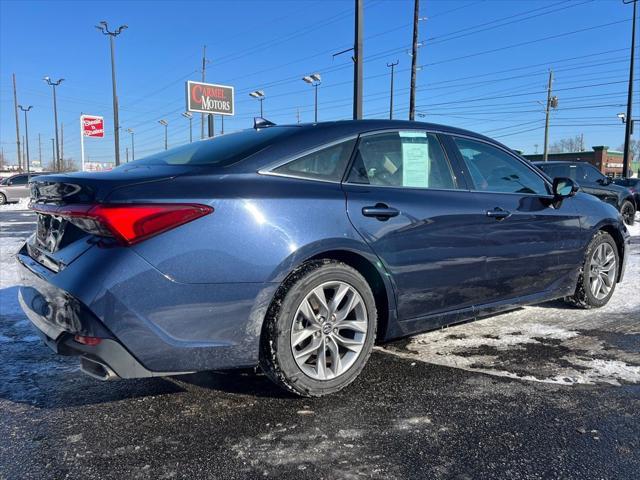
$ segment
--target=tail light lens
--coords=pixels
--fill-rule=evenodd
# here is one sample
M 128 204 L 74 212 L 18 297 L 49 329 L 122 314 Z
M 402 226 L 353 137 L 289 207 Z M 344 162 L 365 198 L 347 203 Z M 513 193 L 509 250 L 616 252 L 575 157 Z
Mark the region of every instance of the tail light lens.
M 127 245 L 131 245 L 199 218 L 213 212 L 213 208 L 207 205 L 195 204 L 97 204 L 93 205 L 67 205 L 63 206 L 41 205 L 31 205 L 32 209 L 39 213 L 63 217 L 84 231 L 95 235 L 116 238 Z

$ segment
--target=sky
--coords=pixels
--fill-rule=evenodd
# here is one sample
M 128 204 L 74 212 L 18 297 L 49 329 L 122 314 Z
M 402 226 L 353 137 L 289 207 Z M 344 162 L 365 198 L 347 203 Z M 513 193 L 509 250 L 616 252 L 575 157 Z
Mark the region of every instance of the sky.
M 79 162 L 80 140 L 79 118 L 82 113 L 105 116 L 106 136 L 102 139 L 85 139 L 87 161 L 112 162 L 114 157 L 111 69 L 108 38 L 94 27 L 102 19 L 113 29 L 125 23 L 128 27 L 116 39 L 116 66 L 120 116 L 122 161 L 131 142 L 128 127 L 135 131 L 136 159 L 164 149 L 164 128 L 158 121 L 167 120 L 169 148 L 189 141 L 189 121 L 180 115 L 185 110 L 185 81 L 201 79 L 202 48 L 207 45 L 206 82 L 235 86 L 235 117 L 225 117 L 225 133 L 250 127 L 259 110 L 258 101 L 247 95 L 256 88 L 265 91 L 264 117 L 279 124 L 301 122 L 313 121 L 314 91 L 301 77 L 318 71 L 323 78 L 318 92 L 320 121 L 352 118 L 353 65 L 349 54 L 333 55 L 354 45 L 354 0 L 224 1 L 0 1 L 0 145 L 9 163 L 16 163 L 16 139 L 11 76 L 16 74 L 18 104 L 34 106 L 29 113 L 30 159 L 38 160 L 38 134 L 41 138 L 43 162 L 51 161 L 54 129 L 51 88 L 41 78 L 65 79 L 57 90 L 59 123 L 64 125 L 64 156 Z M 623 143 L 624 127 L 616 115 L 626 109 L 632 6 L 615 0 L 422 0 L 417 75 L 417 119 L 460 127 L 488 135 L 526 153 L 542 152 L 544 129 L 544 107 L 549 68 L 554 70 L 553 90 L 560 102 L 551 115 L 550 143 L 566 137 L 583 134 L 586 148 L 605 144 L 616 150 Z M 413 0 L 364 0 L 364 118 L 389 118 L 390 69 L 386 64 L 398 61 L 395 78 L 394 118 L 408 119 Z M 634 109 L 640 108 L 640 70 L 636 70 Z M 200 117 L 193 120 L 194 137 L 200 137 Z M 220 118 L 216 117 L 216 134 L 220 133 Z M 24 134 L 23 116 L 20 112 L 20 130 Z

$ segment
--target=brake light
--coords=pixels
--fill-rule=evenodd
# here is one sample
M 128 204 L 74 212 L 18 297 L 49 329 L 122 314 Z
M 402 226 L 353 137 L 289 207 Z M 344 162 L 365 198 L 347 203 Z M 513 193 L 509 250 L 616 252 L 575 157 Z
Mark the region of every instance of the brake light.
M 96 346 L 100 344 L 102 339 L 98 337 L 75 335 L 74 340 L 79 343 L 82 344 L 89 346 Z
M 199 218 L 213 212 L 213 208 L 207 205 L 193 204 L 106 204 L 84 205 L 79 204 L 62 206 L 46 205 L 31 205 L 32 209 L 39 213 L 63 217 L 84 231 L 99 236 L 114 237 L 127 245 L 131 245 Z

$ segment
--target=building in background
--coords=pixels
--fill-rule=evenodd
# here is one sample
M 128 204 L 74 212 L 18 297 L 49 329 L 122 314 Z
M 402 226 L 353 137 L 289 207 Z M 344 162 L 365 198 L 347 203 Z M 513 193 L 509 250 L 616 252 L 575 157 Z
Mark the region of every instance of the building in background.
M 590 163 L 600 170 L 603 174 L 613 177 L 621 177 L 623 169 L 623 152 L 614 150 L 609 150 L 609 146 L 593 146 L 591 151 L 570 152 L 556 153 L 548 153 L 548 161 L 572 161 L 570 162 L 580 161 Z M 530 161 L 543 161 L 543 154 L 528 154 L 523 156 Z

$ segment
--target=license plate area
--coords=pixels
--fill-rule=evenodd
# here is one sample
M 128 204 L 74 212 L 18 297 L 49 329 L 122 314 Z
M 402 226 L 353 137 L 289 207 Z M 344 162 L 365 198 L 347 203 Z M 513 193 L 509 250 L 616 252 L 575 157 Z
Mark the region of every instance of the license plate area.
M 65 234 L 69 222 L 63 218 L 57 216 L 38 213 L 37 229 L 35 238 L 36 240 L 36 245 L 39 249 L 49 253 L 54 253 L 64 246 Z

